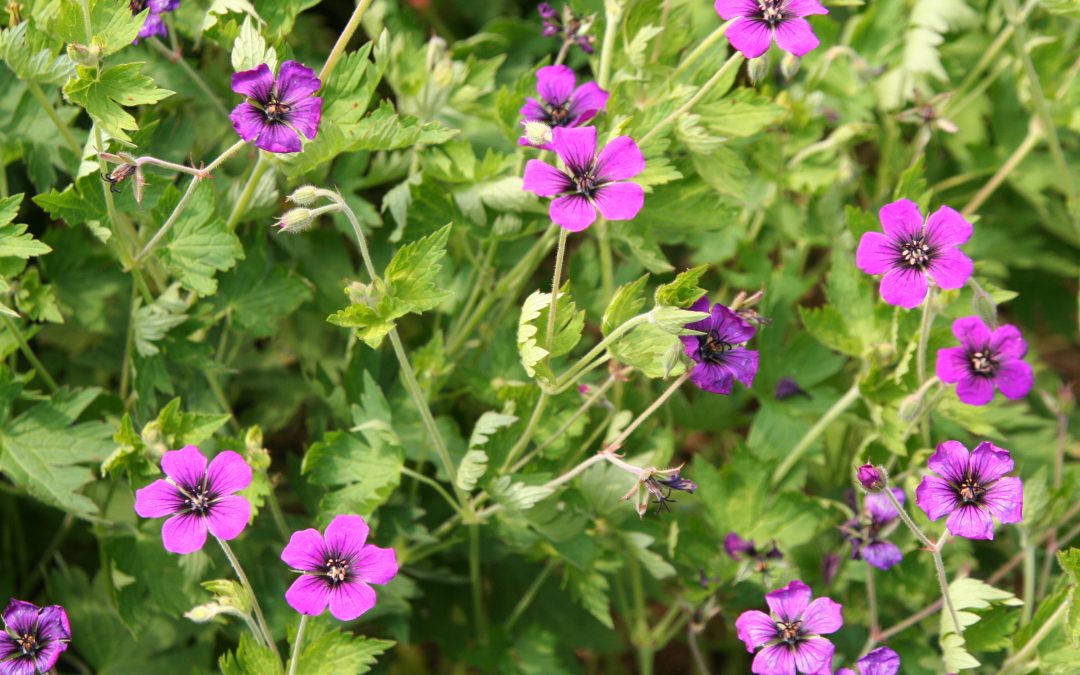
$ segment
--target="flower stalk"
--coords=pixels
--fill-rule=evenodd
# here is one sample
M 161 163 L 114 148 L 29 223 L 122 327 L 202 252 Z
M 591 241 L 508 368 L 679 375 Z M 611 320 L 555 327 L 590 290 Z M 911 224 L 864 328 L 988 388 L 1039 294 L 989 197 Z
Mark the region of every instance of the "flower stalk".
M 272 651 L 280 664 L 281 657 L 271 633 L 257 597 L 240 563 L 228 543 L 219 537 L 214 537 L 218 542 L 241 584 L 250 597 L 258 626 L 262 634 L 263 640 Z
M 59 388 L 56 382 L 51 376 L 36 355 L 18 326 L 7 314 L 0 312 L 0 320 L 8 331 L 12 334 L 20 350 L 50 391 L 55 393 Z
M 732 69 L 737 69 L 745 58 L 741 52 L 735 52 L 724 64 L 688 101 L 658 123 L 639 139 L 639 145 L 643 146 L 658 133 L 687 113 L 699 102 L 720 82 L 727 77 Z
M 806 433 L 789 453 L 773 473 L 772 482 L 774 486 L 779 484 L 809 448 L 833 421 L 842 414 L 861 397 L 858 380 L 852 386 Z
M 308 614 L 301 614 L 301 616 L 292 648 L 292 653 L 289 664 L 288 675 L 294 675 L 296 674 L 305 632 L 309 618 Z

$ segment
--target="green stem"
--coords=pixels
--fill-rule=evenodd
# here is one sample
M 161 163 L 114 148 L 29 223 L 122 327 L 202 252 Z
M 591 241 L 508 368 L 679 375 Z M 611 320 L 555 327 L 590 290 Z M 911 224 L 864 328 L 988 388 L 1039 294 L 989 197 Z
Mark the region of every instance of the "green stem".
M 524 467 L 533 457 L 541 452 L 557 440 L 562 439 L 564 435 L 574 423 L 594 405 L 611 387 L 615 381 L 615 377 L 609 377 L 603 385 L 599 386 L 559 428 L 518 463 L 511 467 L 510 471 L 515 472 Z
M 672 73 L 669 79 L 674 81 L 711 48 L 713 44 L 722 38 L 725 34 L 731 22 L 730 21 L 722 24 L 706 37 L 675 69 Z
M 271 633 L 257 597 L 239 561 L 229 545 L 225 540 L 215 537 L 223 550 L 242 586 L 250 596 L 257 623 L 268 645 L 272 650 L 280 665 L 281 657 Z
M 267 497 L 267 502 L 270 508 L 272 518 L 278 531 L 282 541 L 288 541 L 291 535 L 289 529 L 279 502 L 273 489 L 271 489 Z
M 993 176 L 983 186 L 962 210 L 961 214 L 968 218 L 975 213 L 1037 145 L 1042 136 L 1042 131 L 1039 125 L 1031 124 L 1025 138 Z
M 1031 544 L 1029 534 L 1026 527 L 1021 527 L 1021 546 L 1023 554 L 1023 603 L 1020 621 L 1021 627 L 1027 625 L 1032 617 L 1035 601 L 1036 573 L 1036 547 Z
M 642 147 L 655 135 L 689 111 L 701 100 L 721 81 L 727 77 L 732 68 L 739 68 L 744 58 L 741 52 L 735 52 L 725 63 L 698 91 L 693 97 L 669 115 L 663 119 L 638 140 L 637 144 Z
M 324 86 L 342 55 L 348 43 L 360 25 L 363 15 L 373 0 L 359 0 L 348 22 L 333 47 L 326 61 L 319 74 L 319 78 Z
M 436 481 L 423 474 L 413 470 L 408 467 L 404 466 L 400 469 L 402 474 L 411 478 L 416 481 L 427 485 L 437 492 L 455 512 L 461 513 L 461 508 L 449 493 Z
M 292 648 L 292 653 L 289 664 L 288 675 L 295 675 L 297 671 L 297 666 L 300 659 L 302 643 L 309 616 L 302 613 Z
M 136 320 L 136 313 L 138 308 L 139 292 L 133 279 L 132 283 L 129 318 L 125 339 L 125 343 L 123 355 L 119 395 L 121 403 L 126 409 L 131 378 L 130 374 L 133 355 L 134 339 L 134 331 Z
M 82 159 L 82 146 L 77 140 L 68 126 L 61 118 L 38 84 L 31 80 L 23 82 L 33 97 L 48 116 L 63 138 L 69 149 L 71 149 L 77 158 Z
M 228 116 L 229 111 L 221 100 L 202 77 L 195 71 L 177 51 L 168 48 L 155 37 L 151 37 L 146 41 L 153 49 L 162 55 L 170 62 L 178 65 L 214 106 L 222 116 Z
M 531 440 L 538 426 L 539 421 L 546 406 L 549 396 L 546 392 L 541 391 L 526 426 L 521 435 L 509 451 L 499 471 L 500 474 L 506 473 L 508 469 L 527 446 Z
M 542 586 L 556 566 L 556 559 L 548 559 L 548 561 L 515 606 L 504 625 L 504 629 L 507 634 L 510 634 L 512 628 L 521 617 L 525 611 L 535 598 Z
M 625 440 L 649 417 L 662 406 L 665 401 L 688 379 L 693 371 L 688 370 L 680 376 L 647 408 L 613 440 L 605 446 L 605 451 L 617 451 L 622 445 Z
M 551 298 L 547 323 L 545 345 L 548 351 L 548 360 L 550 363 L 551 353 L 554 348 L 554 340 L 558 297 L 560 290 L 563 267 L 569 231 L 561 228 L 556 248 L 556 258 L 554 268 L 551 293 Z
M 1006 675 L 1020 669 L 1024 662 L 1065 616 L 1072 603 L 1063 601 L 1055 611 L 1038 630 L 1024 645 L 1021 649 L 1003 663 L 998 675 Z
M 249 177 L 227 220 L 227 226 L 230 231 L 235 229 L 240 220 L 246 212 L 259 182 L 265 172 L 269 167 L 268 163 L 265 159 L 265 153 L 260 150 L 255 164 Z
M 605 0 L 605 29 L 602 41 L 600 57 L 599 71 L 597 75 L 597 85 L 604 90 L 608 90 L 614 46 L 619 23 L 621 22 L 623 9 L 619 0 Z
M 936 290 L 932 287 L 928 289 L 922 308 L 922 318 L 920 326 L 919 339 L 917 349 L 917 367 L 918 381 L 920 386 L 926 382 L 926 353 L 934 316 L 933 304 Z
M 602 219 L 596 224 L 597 241 L 599 253 L 603 298 L 606 300 L 612 298 L 614 291 L 614 272 L 613 253 L 610 239 L 609 224 L 606 220 Z
M 24 356 L 44 382 L 50 392 L 55 393 L 59 388 L 57 384 L 34 353 L 28 342 L 16 323 L 6 314 L 0 313 L 0 320 L 3 324 L 11 333 Z
M 631 330 L 641 324 L 650 321 L 651 313 L 644 313 L 631 318 L 621 324 L 585 355 L 563 375 L 556 378 L 556 388 L 561 389 L 576 380 L 579 375 L 614 342 Z
M 480 563 L 479 530 L 480 525 L 475 523 L 469 526 L 470 545 L 469 550 L 469 564 L 475 627 L 477 631 L 478 642 L 482 645 L 486 644 L 488 640 L 488 632 L 487 619 L 483 601 L 483 593 Z
M 859 384 L 857 380 L 852 386 L 806 433 L 789 453 L 773 473 L 772 482 L 774 486 L 779 484 L 786 475 L 801 458 L 801 457 L 833 421 L 838 417 L 860 398 Z

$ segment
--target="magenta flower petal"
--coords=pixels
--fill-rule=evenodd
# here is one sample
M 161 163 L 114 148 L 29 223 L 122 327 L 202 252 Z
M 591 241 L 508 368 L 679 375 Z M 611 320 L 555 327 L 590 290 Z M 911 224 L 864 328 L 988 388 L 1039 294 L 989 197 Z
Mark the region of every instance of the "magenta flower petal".
M 364 546 L 370 530 L 363 518 L 358 515 L 337 515 L 324 530 L 324 537 L 327 548 L 344 553 L 357 554 Z
M 202 480 L 207 468 L 207 459 L 196 446 L 188 445 L 179 450 L 164 453 L 161 462 L 162 469 L 166 476 L 175 483 L 181 485 L 193 485 Z
M 581 86 L 575 91 L 568 108 L 568 115 L 573 121 L 572 126 L 577 126 L 592 119 L 605 108 L 610 94 L 603 90 L 594 82 L 590 82 Z
M 856 262 L 859 269 L 868 274 L 884 274 L 891 269 L 895 255 L 887 235 L 876 232 L 865 232 L 861 238 L 856 253 Z
M 939 253 L 927 268 L 928 272 L 938 286 L 943 289 L 950 290 L 962 288 L 973 274 L 973 262 L 968 256 L 956 249 L 945 249 Z
M 302 570 L 313 570 L 323 563 L 322 554 L 324 543 L 322 535 L 314 527 L 303 530 L 297 531 L 292 534 L 289 542 L 281 553 L 281 559 L 293 569 Z
M 865 510 L 876 522 L 883 523 L 896 519 L 898 515 L 896 508 L 884 493 L 880 492 L 867 495 L 865 501 Z M 900 488 L 892 487 L 891 491 L 901 505 L 905 503 L 906 498 L 903 492 Z
M 957 394 L 961 401 L 969 405 L 979 406 L 988 404 L 993 398 L 994 394 L 994 381 L 987 378 L 972 376 L 968 375 L 957 384 Z
M 977 475 L 985 482 L 995 481 L 1009 473 L 1014 469 L 1014 463 L 1009 453 L 995 446 L 989 442 L 984 442 L 979 444 L 971 454 L 967 469 Z
M 321 88 L 321 80 L 316 76 L 315 71 L 293 60 L 283 62 L 280 68 L 277 79 L 277 89 L 279 102 L 294 106 L 299 102 L 307 99 Z
M 534 121 L 542 121 L 546 120 L 548 114 L 543 104 L 532 97 L 527 97 L 526 102 L 518 113 L 527 120 Z M 525 139 L 518 139 L 521 141 Z
M 737 637 L 745 643 L 748 652 L 753 652 L 759 647 L 767 643 L 776 637 L 777 631 L 776 624 L 770 616 L 759 610 L 749 610 L 741 614 L 736 621 Z
M 251 142 L 258 138 L 263 129 L 264 113 L 250 103 L 244 102 L 235 107 L 229 116 L 236 132 L 244 141 Z
M 376 603 L 376 595 L 374 590 L 367 584 L 362 581 L 350 584 L 343 584 L 332 590 L 330 594 L 329 606 L 331 614 L 340 621 L 350 621 L 355 619 L 372 608 Z
M 938 445 L 935 452 L 928 460 L 929 468 L 949 481 L 958 483 L 962 481 L 967 471 L 970 457 L 969 452 L 963 444 L 957 441 L 949 440 Z
M 888 541 L 876 541 L 863 546 L 860 550 L 861 557 L 869 564 L 879 569 L 886 570 L 902 561 L 902 552 L 896 545 Z
M 830 641 L 820 637 L 807 639 L 799 643 L 798 647 L 794 653 L 797 671 L 815 675 L 822 672 L 828 673 L 835 650 L 835 645 Z
M 742 16 L 747 16 L 751 15 L 759 9 L 756 0 L 715 0 L 714 7 L 719 16 L 726 21 Z
M 916 204 L 908 199 L 902 199 L 883 206 L 879 211 L 879 219 L 885 233 L 890 239 L 907 239 L 916 235 L 922 230 L 923 222 L 923 217 Z
M 326 609 L 330 601 L 331 589 L 319 577 L 308 575 L 302 575 L 295 581 L 286 592 L 285 597 L 288 605 L 301 614 L 316 616 L 322 614 Z
M 321 119 L 322 99 L 317 97 L 308 97 L 295 104 L 292 111 L 293 115 L 291 122 L 293 128 L 309 140 L 314 140 Z
M 901 662 L 898 653 L 887 647 L 880 647 L 870 652 L 858 660 L 860 675 L 896 675 L 899 671 Z
M 946 383 L 955 383 L 967 376 L 968 361 L 964 347 L 938 349 L 935 372 L 939 379 Z
M 928 281 L 924 272 L 895 268 L 887 273 L 882 279 L 880 290 L 881 297 L 889 304 L 909 309 L 919 306 L 924 300 L 928 290 Z
M 564 65 L 553 65 L 540 68 L 537 72 L 537 88 L 540 95 L 545 101 L 551 104 L 561 106 L 569 102 L 573 95 L 576 83 L 576 78 L 572 69 Z
M 748 386 L 752 386 L 758 367 L 758 352 L 741 346 L 753 336 L 755 331 L 753 327 L 725 306 L 717 304 L 712 307 L 708 318 L 685 325 L 688 329 L 698 331 L 703 334 L 681 336 L 685 353 L 696 362 L 691 374 L 691 382 L 703 390 L 726 395 L 731 392 L 734 379 Z M 708 299 L 703 297 L 690 308 L 694 311 L 709 311 Z
M 1033 385 L 1033 375 L 1030 365 L 1021 360 L 1027 349 L 1026 343 L 1016 328 L 1010 325 L 1001 326 L 992 333 L 979 317 L 972 316 L 956 320 L 953 324 L 953 331 L 961 343 L 960 347 L 944 350 L 939 355 L 939 369 L 949 378 L 941 377 L 944 382 L 957 382 L 957 394 L 962 401 L 970 405 L 984 405 L 993 399 L 995 384 L 1006 397 L 1014 399 L 1026 397 Z M 946 356 L 948 360 L 943 363 L 941 356 Z
M 796 671 L 794 651 L 784 644 L 776 644 L 766 647 L 757 653 L 752 663 L 752 672 L 756 675 L 794 675 Z
M 568 231 L 577 232 L 587 228 L 596 220 L 596 211 L 587 198 L 581 195 L 573 194 L 559 197 L 552 201 L 549 210 L 551 220 Z
M 828 15 L 828 10 L 817 0 L 788 0 L 787 6 L 787 10 L 792 13 L 799 16 L 820 15 Z
M 595 127 L 568 128 L 557 127 L 553 130 L 552 143 L 556 152 L 565 165 L 576 175 L 583 173 L 594 163 L 597 144 L 597 131 Z
M 726 35 L 732 46 L 743 54 L 748 59 L 757 58 L 767 51 L 771 42 L 772 34 L 767 24 L 740 16 L 733 21 L 728 27 Z
M 778 46 L 782 50 L 800 57 L 815 49 L 820 43 L 807 20 L 803 18 L 790 18 L 781 22 L 775 29 L 775 38 Z
M 273 74 L 268 65 L 264 63 L 253 69 L 232 74 L 232 91 L 257 101 L 267 100 L 273 90 L 275 81 Z
M 3 613 L 4 628 L 0 630 L 0 672 L 4 675 L 33 675 L 50 672 L 55 666 L 62 652 L 66 651 L 71 638 L 71 629 L 65 610 L 59 605 L 40 607 L 28 602 L 12 599 Z
M 990 513 L 1003 523 L 1015 523 L 1022 522 L 1023 500 L 1022 480 L 1017 477 L 1003 477 L 994 484 L 993 489 L 988 491 L 983 497 L 983 501 Z
M 204 546 L 207 536 L 208 527 L 205 519 L 191 513 L 183 513 L 172 517 L 165 521 L 162 527 L 162 535 L 164 548 L 171 553 L 186 554 L 199 550 Z
M 252 478 L 252 469 L 239 453 L 227 450 L 220 453 L 211 460 L 206 470 L 207 478 L 220 493 L 232 493 L 245 489 L 250 485 Z
M 1015 400 L 1025 398 L 1033 387 L 1034 379 L 1032 368 L 1029 364 L 1023 361 L 1008 361 L 997 368 L 995 383 L 1005 397 Z
M 1021 359 L 1027 354 L 1027 344 L 1018 329 L 1012 325 L 1006 324 L 998 327 L 991 335 L 989 342 L 990 350 L 1000 357 L 1011 359 Z
M 629 179 L 643 172 L 645 168 L 645 162 L 642 154 L 636 143 L 629 136 L 620 136 L 611 140 L 599 154 L 596 161 L 595 168 L 596 174 L 603 181 L 619 181 Z
M 973 232 L 973 226 L 958 212 L 947 206 L 942 206 L 929 217 L 926 224 L 927 234 L 935 241 L 941 245 L 956 246 L 967 243 Z
M 272 124 L 264 126 L 254 144 L 261 149 L 275 153 L 287 153 L 298 152 L 303 148 L 298 133 L 283 124 Z
M 366 545 L 356 559 L 356 564 L 359 569 L 358 575 L 361 580 L 368 583 L 386 584 L 397 575 L 399 569 L 395 551 L 391 548 L 384 548 L 371 545 Z
M 267 64 L 261 64 L 256 68 L 233 75 L 233 90 L 249 98 L 229 115 L 235 130 L 241 138 L 268 152 L 282 153 L 297 152 L 302 149 L 300 134 L 309 139 L 314 139 L 321 116 L 321 98 L 311 96 L 321 87 L 321 82 L 312 70 L 294 61 L 287 61 L 282 64 L 276 81 Z
M 798 580 L 794 580 L 785 587 L 767 593 L 765 597 L 768 605 L 773 613 L 783 621 L 789 622 L 798 618 L 808 606 L 812 593 L 810 587 Z
M 631 220 L 637 216 L 644 204 L 644 189 L 639 185 L 627 182 L 605 184 L 596 190 L 594 197 L 595 206 L 602 216 L 610 221 L 624 221 Z
M 802 628 L 807 632 L 822 635 L 832 633 L 840 629 L 843 623 L 842 614 L 842 606 L 826 596 L 812 600 L 802 613 Z
M 175 485 L 165 480 L 160 479 L 143 488 L 136 491 L 134 509 L 139 516 L 145 518 L 152 518 L 163 517 L 176 512 L 183 505 L 183 497 L 179 492 Z
M 230 540 L 236 538 L 245 528 L 251 517 L 251 504 L 241 496 L 226 496 L 217 500 L 206 518 L 207 526 L 211 534 L 222 540 Z
M 952 328 L 954 334 L 960 342 L 965 344 L 985 346 L 989 344 L 992 334 L 983 321 L 978 316 L 972 316 L 958 319 L 954 322 Z
M 534 160 L 527 161 L 523 178 L 523 188 L 542 197 L 553 197 L 574 189 L 574 184 L 565 173 L 539 160 Z
M 925 476 L 916 490 L 916 503 L 926 514 L 930 520 L 935 521 L 953 511 L 961 503 L 954 488 L 944 479 L 934 476 Z
M 977 540 L 992 540 L 994 536 L 993 520 L 988 512 L 973 504 L 964 504 L 951 513 L 946 522 L 946 527 L 951 534 Z

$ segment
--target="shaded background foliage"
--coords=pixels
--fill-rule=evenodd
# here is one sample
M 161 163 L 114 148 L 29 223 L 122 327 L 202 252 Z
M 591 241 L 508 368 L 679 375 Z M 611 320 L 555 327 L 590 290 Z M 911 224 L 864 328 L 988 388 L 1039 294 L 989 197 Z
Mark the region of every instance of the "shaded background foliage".
M 649 274 L 642 296 L 687 267 L 709 265 L 701 286 L 722 302 L 741 289 L 767 291 L 760 312 L 773 320 L 754 340 L 762 361 L 755 385 L 725 398 L 681 390 L 624 448 L 658 466 L 681 464 L 700 487 L 666 514 L 638 519 L 621 497 L 631 485 L 607 465 L 592 469 L 553 498 L 516 504 L 480 527 L 443 526 L 454 514 L 424 478 L 445 482 L 388 347 L 373 349 L 325 319 L 350 303 L 342 289 L 364 278 L 339 215 L 298 237 L 267 234 L 289 191 L 304 181 L 340 190 L 365 225 L 379 270 L 401 246 L 453 224 L 437 285 L 448 293 L 434 310 L 397 322 L 455 462 L 481 447 L 490 461 L 476 484 L 489 492 L 539 393 L 520 365 L 516 340 L 519 305 L 533 289 L 548 289 L 552 246 L 545 206 L 520 189 L 518 108 L 560 43 L 542 37 L 532 3 L 374 2 L 348 56 L 325 86 L 320 144 L 271 166 L 242 212 L 233 214 L 256 157 L 249 147 L 221 166 L 159 249 L 137 265 L 130 262 L 177 203 L 188 179 L 150 170 L 141 207 L 127 185 L 115 197 L 118 221 L 109 219 L 88 115 L 58 93 L 74 70 L 63 58 L 65 1 L 22 4 L 32 31 L 19 42 L 9 27 L 0 46 L 0 137 L 5 165 L 2 209 L 52 250 L 0 258 L 0 302 L 18 311 L 0 335 L 1 594 L 67 606 L 76 637 L 60 669 L 99 672 L 205 672 L 259 672 L 257 649 L 238 643 L 242 623 L 194 624 L 180 616 L 211 597 L 198 582 L 228 574 L 216 550 L 178 558 L 162 551 L 157 524 L 136 521 L 131 491 L 155 477 L 158 454 L 186 443 L 245 452 L 257 475 L 247 494 L 260 514 L 237 545 L 277 636 L 295 630 L 295 615 L 282 600 L 289 578 L 278 559 L 285 530 L 324 524 L 337 512 L 369 516 L 380 544 L 397 548 L 403 574 L 379 592 L 379 605 L 348 630 L 397 642 L 377 667 L 384 672 L 623 672 L 655 657 L 657 672 L 689 672 L 692 635 L 715 672 L 746 672 L 749 661 L 731 626 L 740 611 L 761 606 L 761 593 L 796 577 L 844 604 L 845 627 L 833 637 L 847 665 L 868 639 L 867 568 L 849 557 L 837 528 L 850 514 L 851 467 L 867 459 L 888 463 L 910 496 L 931 448 L 899 411 L 917 385 L 913 362 L 920 315 L 884 306 L 853 262 L 857 237 L 876 226 L 876 208 L 898 197 L 965 210 L 976 224 L 968 252 L 1002 319 L 1023 328 L 1038 381 L 1029 399 L 971 409 L 947 393 L 931 416 L 932 440 L 992 441 L 1013 451 L 1026 488 L 1025 525 L 1000 529 L 993 544 L 958 540 L 946 549 L 946 565 L 1032 602 L 984 609 L 966 647 L 990 673 L 1030 638 L 1072 589 L 1045 542 L 1050 531 L 1076 533 L 1075 383 L 1080 375 L 1077 329 L 1078 39 L 1077 3 L 940 0 L 826 2 L 831 14 L 812 21 L 822 44 L 793 73 L 774 50 L 765 79 L 753 86 L 745 69 L 645 147 L 646 207 L 635 221 L 609 227 L 616 263 L 608 280 L 599 261 L 598 230 L 572 237 L 566 276 L 586 320 L 578 357 L 601 337 L 600 324 L 615 288 Z M 685 100 L 728 58 L 722 38 L 675 77 L 672 71 L 721 23 L 708 2 L 627 1 L 614 44 L 610 102 L 599 128 L 640 137 Z M 142 44 L 116 50 L 107 63 L 147 62 L 141 71 L 173 96 L 132 109 L 139 155 L 207 163 L 236 138 L 227 118 L 175 63 Z M 599 448 L 665 387 L 638 372 L 557 435 L 583 400 L 574 389 L 550 400 L 536 436 L 539 453 L 514 479 L 537 486 Z M 244 23 L 244 4 L 185 0 L 174 19 L 187 61 L 230 108 L 231 51 Z M 257 0 L 250 5 L 278 58 L 319 65 L 353 9 L 340 2 Z M 878 622 L 886 630 L 936 601 L 932 564 L 907 532 L 897 532 L 905 561 L 876 578 Z M 387 645 L 335 633 L 327 620 L 310 634 L 308 672 L 357 671 Z M 889 641 L 911 673 L 943 673 L 933 613 Z M 729 531 L 759 542 L 774 541 L 785 556 L 763 576 L 723 554 L 722 539 Z M 990 306 L 967 289 L 944 294 L 929 350 L 952 345 L 950 320 Z M 861 393 L 776 481 L 777 467 L 857 380 Z M 1044 672 L 1076 672 L 1080 659 L 1057 628 L 1037 648 Z M 54 106 L 81 150 L 76 154 L 41 109 L 34 87 Z M 470 529 L 478 534 L 481 608 L 475 608 L 469 567 Z M 21 353 L 14 326 L 61 388 L 55 393 Z M 586 79 L 598 68 L 597 59 L 572 49 L 568 62 Z M 793 377 L 807 395 L 776 400 L 775 385 Z M 605 24 L 602 2 L 573 6 L 594 15 L 598 43 Z M 474 429 L 489 411 L 518 419 L 491 418 L 487 441 L 476 442 Z M 50 49 L 45 65 L 18 56 Z M 825 577 L 829 555 L 840 557 L 834 579 Z M 1018 8 L 1025 20 L 1018 31 L 1007 20 Z M 1066 173 L 1051 151 L 1060 142 Z

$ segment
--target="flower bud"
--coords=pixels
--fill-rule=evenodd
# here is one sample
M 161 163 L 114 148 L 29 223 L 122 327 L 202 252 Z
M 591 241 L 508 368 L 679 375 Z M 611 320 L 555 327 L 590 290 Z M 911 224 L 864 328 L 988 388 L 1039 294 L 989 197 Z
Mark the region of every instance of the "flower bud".
M 552 129 L 547 125 L 541 122 L 531 121 L 526 121 L 523 123 L 524 131 L 524 139 L 531 145 L 541 147 L 548 145 L 552 142 Z
M 768 55 L 766 54 L 763 56 L 749 60 L 747 68 L 749 77 L 751 81 L 755 85 L 762 80 L 768 75 L 770 65 Z
M 861 486 L 868 492 L 881 492 L 887 485 L 887 478 L 883 469 L 871 464 L 864 464 L 857 469 L 856 477 Z
M 792 54 L 786 52 L 784 56 L 781 60 L 780 66 L 781 72 L 785 78 L 789 80 L 794 78 L 798 73 L 800 69 L 800 59 Z
M 555 18 L 557 15 L 557 11 L 548 3 L 544 2 L 539 4 L 537 8 L 539 14 L 542 18 L 549 19 Z
M 311 204 L 319 197 L 319 188 L 312 185 L 306 185 L 298 188 L 288 197 L 288 200 L 300 206 L 306 206 Z
M 277 224 L 281 229 L 280 232 L 297 233 L 307 230 L 310 226 L 313 220 L 312 210 L 305 208 L 297 208 L 289 211 L 282 215 Z
M 101 50 L 99 46 L 95 45 L 88 46 L 73 42 L 69 44 L 66 49 L 66 53 L 70 59 L 79 65 L 90 67 L 96 67 L 99 61 L 100 54 Z

